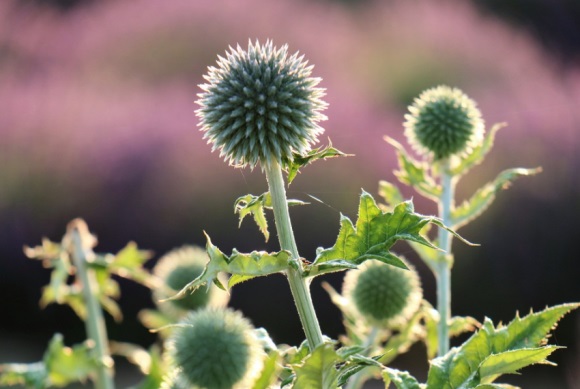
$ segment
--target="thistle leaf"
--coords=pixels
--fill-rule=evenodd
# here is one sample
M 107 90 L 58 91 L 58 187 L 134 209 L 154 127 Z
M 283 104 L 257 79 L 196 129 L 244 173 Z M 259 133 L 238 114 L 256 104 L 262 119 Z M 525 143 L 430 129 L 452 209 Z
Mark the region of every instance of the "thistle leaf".
M 23 385 L 28 388 L 39 389 L 44 389 L 46 385 L 48 373 L 47 372 L 44 363 L 40 362 L 28 364 L 0 364 L 0 385 L 6 385 L 10 386 L 17 385 Z
M 378 192 L 380 196 L 382 196 L 385 200 L 388 210 L 391 210 L 395 205 L 400 203 L 404 201 L 404 198 L 397 186 L 387 181 L 381 180 L 379 183 L 379 188 Z
M 327 389 L 336 389 L 338 385 L 338 372 L 334 366 L 341 361 L 339 356 L 335 350 L 332 344 L 326 343 L 314 349 L 310 355 L 306 358 L 302 364 L 293 366 L 296 375 L 293 387 L 295 389 L 310 389 L 314 388 Z
M 465 225 L 479 216 L 494 202 L 496 193 L 502 189 L 506 189 L 514 180 L 522 176 L 536 175 L 543 170 L 540 168 L 531 169 L 519 168 L 505 170 L 498 175 L 496 179 L 488 183 L 478 190 L 470 199 L 465 201 L 458 207 L 453 210 L 451 215 L 452 219 L 452 228 L 458 229 Z
M 251 214 L 258 227 L 264 236 L 267 243 L 269 237 L 269 233 L 267 220 L 265 216 L 265 209 L 271 209 L 272 207 L 271 197 L 269 192 L 266 192 L 259 196 L 256 196 L 249 194 L 239 197 L 234 204 L 234 212 L 239 215 L 239 226 L 240 226 L 245 217 Z M 289 206 L 298 205 L 304 205 L 309 203 L 289 198 L 288 203 Z
M 292 182 L 297 175 L 300 169 L 313 162 L 317 160 L 332 158 L 337 157 L 351 156 L 350 154 L 346 154 L 334 148 L 329 141 L 329 145 L 323 148 L 322 147 L 309 151 L 306 155 L 301 155 L 297 153 L 294 153 L 293 160 L 289 163 L 287 168 L 288 174 L 288 186 Z
M 265 358 L 263 367 L 258 378 L 253 384 L 252 389 L 266 389 L 271 388 L 274 381 L 280 368 L 279 359 L 280 361 L 280 354 L 276 351 L 271 351 Z
M 71 348 L 64 346 L 61 334 L 55 334 L 50 342 L 48 349 L 44 356 L 43 361 L 47 371 L 49 385 L 53 385 L 59 387 L 65 386 L 73 382 L 85 382 L 98 366 L 98 362 L 93 358 L 91 348 L 86 344 L 82 344 L 76 345 Z
M 460 159 L 457 165 L 453 166 L 451 170 L 451 175 L 460 175 L 464 174 L 473 167 L 481 163 L 493 146 L 496 133 L 502 128 L 507 126 L 507 123 L 495 123 L 489 131 L 481 143 L 475 147 L 473 149 L 468 155 Z
M 385 368 L 383 371 L 382 376 L 385 383 L 385 388 L 388 388 L 391 382 L 399 389 L 421 389 L 422 387 L 415 378 L 411 376 L 408 372 L 405 372 L 390 368 Z
M 491 384 L 483 384 L 479 385 L 474 389 L 522 389 L 519 387 L 508 384 L 499 384 L 493 383 Z
M 319 249 L 315 261 L 305 272 L 310 276 L 314 276 L 333 271 L 337 271 L 352 267 L 347 264 L 358 265 L 369 259 L 375 259 L 390 265 L 406 269 L 404 263 L 389 251 L 397 240 L 406 240 L 425 245 L 432 248 L 437 248 L 420 234 L 421 229 L 429 222 L 449 231 L 461 239 L 456 233 L 444 226 L 440 219 L 415 213 L 412 202 L 408 201 L 397 205 L 392 212 L 382 212 L 371 195 L 363 191 L 360 200 L 358 215 L 358 219 L 355 227 L 349 218 L 341 215 L 341 226 L 337 240 L 333 247 L 326 249 Z
M 395 171 L 395 175 L 401 183 L 414 187 L 420 194 L 427 198 L 437 201 L 441 193 L 441 188 L 429 174 L 428 170 L 429 168 L 426 162 L 420 162 L 410 157 L 401 144 L 388 136 L 383 138 L 396 149 L 397 156 L 399 164 L 399 170 Z
M 430 388 L 450 389 L 459 387 L 466 388 L 474 388 L 481 384 L 489 383 L 500 375 L 507 372 L 511 373 L 531 364 L 538 363 L 549 363 L 544 359 L 558 347 L 550 346 L 544 346 L 548 334 L 562 317 L 572 310 L 578 308 L 580 304 L 564 304 L 549 308 L 537 313 L 532 313 L 523 318 L 517 317 L 506 326 L 499 325 L 496 329 L 490 319 L 486 319 L 481 329 L 473 335 L 460 347 L 451 349 L 449 353 L 432 361 L 428 376 L 427 385 Z
M 151 276 L 143 267 L 144 263 L 151 259 L 153 255 L 152 251 L 146 250 L 140 250 L 135 242 L 130 242 L 115 255 L 108 266 L 108 270 L 112 273 L 124 278 L 132 280 L 148 287 L 152 287 Z
M 260 276 L 264 276 L 275 273 L 284 272 L 288 267 L 288 263 L 291 258 L 291 253 L 287 251 L 282 251 L 274 253 L 269 253 L 262 251 L 254 251 L 248 254 L 240 253 L 234 249 L 231 256 L 226 255 L 213 245 L 208 235 L 206 234 L 207 242 L 206 249 L 210 259 L 200 276 L 190 282 L 179 292 L 168 300 L 176 299 L 180 298 L 204 285 L 213 283 L 220 288 L 226 290 L 217 277 L 220 272 L 233 274 L 231 279 L 230 277 L 229 287 L 246 280 Z

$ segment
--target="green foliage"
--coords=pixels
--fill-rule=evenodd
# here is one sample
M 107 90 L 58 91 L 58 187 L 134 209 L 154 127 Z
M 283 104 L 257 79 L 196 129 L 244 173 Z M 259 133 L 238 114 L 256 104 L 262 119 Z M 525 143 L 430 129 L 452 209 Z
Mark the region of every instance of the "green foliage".
M 94 372 L 98 363 L 92 355 L 91 347 L 86 343 L 73 346 L 72 348 L 64 346 L 62 335 L 56 333 L 51 340 L 45 353 L 42 361 L 30 364 L 10 364 L 0 365 L 0 384 L 7 385 L 24 385 L 29 388 L 40 389 L 51 387 L 63 387 L 78 381 L 84 382 L 90 378 Z
M 293 366 L 296 376 L 292 389 L 309 389 L 313 388 L 328 389 L 336 389 L 338 385 L 338 372 L 335 366 L 339 357 L 332 344 L 325 343 L 315 349 L 307 356 L 302 364 Z
M 453 349 L 447 354 L 432 361 L 428 376 L 427 388 L 474 388 L 481 384 L 490 384 L 502 374 L 515 373 L 523 367 L 537 363 L 548 363 L 546 359 L 558 346 L 545 346 L 548 334 L 565 314 L 576 308 L 580 307 L 580 304 L 565 304 L 549 308 L 537 313 L 532 313 L 523 318 L 517 317 L 506 326 L 494 327 L 490 320 L 486 319 L 481 329 L 463 344 L 459 347 Z
M 299 154 L 294 154 L 294 157 L 291 163 L 289 163 L 287 168 L 288 174 L 288 185 L 292 182 L 297 175 L 300 169 L 304 167 L 317 160 L 322 160 L 330 158 L 345 156 L 352 156 L 344 153 L 339 150 L 334 148 L 329 141 L 329 145 L 323 148 L 321 147 L 314 149 L 303 155 Z
M 234 204 L 234 212 L 239 214 L 239 224 L 240 226 L 245 217 L 251 214 L 258 227 L 264 236 L 267 243 L 269 237 L 269 233 L 267 220 L 265 216 L 265 209 L 272 209 L 272 202 L 270 192 L 266 192 L 259 196 L 256 196 L 249 194 L 239 197 Z M 291 199 L 287 201 L 289 206 L 296 205 L 304 205 L 308 203 Z
M 421 389 L 425 386 L 420 385 L 417 380 L 413 377 L 407 372 L 400 371 L 395 369 L 385 368 L 383 371 L 382 376 L 385 383 L 385 388 L 388 388 L 391 382 L 399 389 Z
M 405 265 L 402 261 L 389 251 L 397 240 L 405 240 L 425 245 L 432 248 L 437 248 L 421 235 L 421 231 L 426 224 L 430 223 L 447 230 L 458 237 L 454 232 L 448 229 L 438 218 L 418 214 L 414 212 L 413 204 L 409 201 L 397 205 L 392 212 L 382 212 L 371 195 L 363 191 L 360 200 L 358 215 L 356 226 L 345 216 L 341 216 L 341 226 L 337 240 L 333 247 L 326 249 L 319 249 L 315 260 L 306 271 L 308 275 L 312 276 L 356 267 L 368 259 L 375 259 L 384 263 L 405 269 Z

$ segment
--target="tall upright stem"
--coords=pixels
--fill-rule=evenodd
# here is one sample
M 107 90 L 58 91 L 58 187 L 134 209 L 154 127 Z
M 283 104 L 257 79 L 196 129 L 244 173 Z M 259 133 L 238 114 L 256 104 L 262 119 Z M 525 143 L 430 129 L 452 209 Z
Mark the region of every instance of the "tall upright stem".
M 297 268 L 289 266 L 287 274 L 291 290 L 305 334 L 311 349 L 313 349 L 323 343 L 322 333 L 318 322 L 309 290 L 309 285 L 302 276 L 302 267 L 293 232 L 290 219 L 286 194 L 281 166 L 275 161 L 270 161 L 270 164 L 265 164 L 265 172 L 269 187 L 277 232 L 280 244 L 282 250 L 286 250 L 291 253 Z
M 448 324 L 451 317 L 451 278 L 452 256 L 451 251 L 452 235 L 446 229 L 440 229 L 438 237 L 438 245 L 444 252 L 440 253 L 435 269 L 437 284 L 437 309 L 440 316 L 440 320 L 438 326 L 438 355 L 441 356 L 445 354 L 449 351 L 449 331 Z M 452 221 L 451 215 L 454 199 L 455 181 L 450 172 L 450 161 L 447 159 L 441 163 L 441 181 L 442 191 L 439 203 L 439 216 L 446 226 L 451 226 Z
M 85 323 L 88 338 L 94 342 L 94 353 L 98 362 L 95 386 L 98 389 L 114 389 L 114 384 L 112 370 L 112 360 L 109 353 L 107 332 L 103 315 L 102 310 L 97 299 L 98 287 L 96 278 L 93 270 L 87 267 L 87 251 L 86 244 L 82 239 L 84 231 L 79 231 L 79 227 L 84 230 L 84 221 L 76 220 L 71 223 L 71 229 L 70 233 L 72 238 L 73 250 L 72 256 L 76 269 L 77 276 L 81 282 L 84 299 L 87 307 L 87 316 Z

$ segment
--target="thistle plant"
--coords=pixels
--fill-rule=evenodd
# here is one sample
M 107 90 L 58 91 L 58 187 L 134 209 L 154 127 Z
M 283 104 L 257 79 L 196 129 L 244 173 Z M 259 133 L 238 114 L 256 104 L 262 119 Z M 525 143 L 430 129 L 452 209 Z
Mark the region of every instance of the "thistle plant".
M 124 357 L 139 367 L 145 378 L 134 389 L 236 388 L 359 389 L 371 376 L 400 389 L 488 389 L 512 387 L 494 381 L 535 363 L 551 363 L 546 359 L 559 347 L 546 344 L 550 332 L 564 315 L 580 306 L 572 303 L 557 306 L 496 326 L 487 317 L 481 325 L 475 318 L 451 316 L 451 271 L 454 259 L 451 247 L 452 237 L 471 245 L 455 231 L 478 217 L 493 201 L 497 192 L 518 177 L 536 174 L 540 169 L 508 169 L 457 207 L 453 193 L 458 180 L 483 159 L 493 145 L 496 132 L 504 125 L 495 125 L 485 135 L 483 118 L 474 101 L 457 89 L 441 86 L 425 91 L 414 102 L 405 117 L 404 132 L 420 159 L 410 156 L 401 144 L 388 137 L 398 156 L 397 179 L 438 204 L 439 216 L 419 215 L 395 185 L 381 180 L 378 189 L 386 204 L 379 204 L 367 191 L 361 193 L 356 222 L 341 214 L 337 240 L 330 248 L 318 248 L 313 259 L 303 258 L 298 251 L 288 206 L 306 204 L 286 197 L 286 187 L 296 178 L 299 170 L 314 162 L 346 154 L 329 145 L 316 147 L 322 128 L 325 90 L 317 86 L 321 80 L 312 76 L 313 67 L 297 53 L 289 56 L 287 45 L 277 49 L 270 40 L 263 44 L 256 42 L 230 50 L 209 69 L 199 95 L 197 115 L 203 136 L 229 165 L 239 168 L 260 166 L 266 177 L 268 192 L 240 196 L 233 205 L 240 223 L 250 214 L 267 242 L 269 234 L 266 212 L 272 210 L 281 250 L 223 253 L 206 234 L 206 250 L 187 245 L 163 255 L 151 272 L 144 265 L 153 255 L 131 243 L 115 254 L 93 252 L 96 240 L 82 220 L 73 220 L 60 243 L 44 239 L 41 246 L 24 249 L 28 257 L 41 260 L 52 271 L 50 283 L 42 291 L 41 306 L 53 303 L 69 305 L 85 323 L 88 341 L 67 348 L 60 334 L 54 336 L 42 361 L 30 364 L 0 364 L 0 384 L 23 385 L 35 389 L 61 387 L 77 381 L 92 380 L 98 389 L 114 389 L 112 355 Z M 287 277 L 306 339 L 299 346 L 276 345 L 264 328 L 254 328 L 242 314 L 227 307 L 229 291 L 239 283 L 280 272 Z M 157 309 L 144 310 L 138 315 L 144 325 L 160 335 L 160 342 L 146 349 L 133 344 L 108 340 L 102 312 L 106 312 L 119 322 L 124 317 L 116 301 L 120 294 L 117 277 L 132 280 L 151 290 Z M 346 270 L 341 294 L 327 284 L 322 284 L 342 313 L 345 333 L 336 340 L 323 336 L 309 291 L 312 278 Z M 423 297 L 419 275 L 409 261 L 390 251 L 398 240 L 406 240 L 436 276 L 438 300 L 434 306 Z M 420 384 L 411 374 L 387 366 L 417 342 L 425 343 L 430 366 L 426 384 Z M 475 332 L 463 344 L 450 348 L 449 337 L 466 332 Z M 434 226 L 437 230 L 437 240 L 428 238 Z

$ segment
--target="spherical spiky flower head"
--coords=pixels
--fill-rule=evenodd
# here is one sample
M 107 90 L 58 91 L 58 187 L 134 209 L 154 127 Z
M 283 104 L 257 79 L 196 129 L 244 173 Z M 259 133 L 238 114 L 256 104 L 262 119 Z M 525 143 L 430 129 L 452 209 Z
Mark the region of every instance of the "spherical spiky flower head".
M 409 271 L 375 261 L 367 261 L 358 269 L 348 271 L 344 279 L 343 288 L 343 295 L 354 304 L 357 311 L 370 323 L 392 326 L 402 323 L 410 318 L 418 309 L 422 299 L 422 291 L 418 275 L 413 267 L 407 264 Z
M 262 46 L 256 41 L 255 45 L 249 42 L 247 52 L 239 46 L 235 50 L 231 47 L 225 58 L 219 57 L 216 67 L 209 67 L 208 75 L 203 76 L 208 83 L 200 85 L 202 91 L 197 102 L 201 107 L 196 111 L 200 121 L 201 131 L 205 132 L 204 138 L 213 145 L 212 150 L 219 149 L 221 155 L 232 165 L 253 167 L 259 162 L 265 165 L 275 160 L 283 166 L 293 159 L 293 153 L 303 154 L 310 150 L 312 144 L 318 142 L 318 136 L 324 131 L 317 123 L 327 118 L 320 112 L 328 105 L 320 99 L 324 96 L 324 89 L 316 87 L 321 79 L 310 77 L 313 68 L 297 53 L 289 57 L 286 45 L 280 48 L 275 48 L 270 40 Z
M 221 307 L 226 305 L 228 301 L 228 294 L 213 285 L 209 288 L 200 288 L 180 299 L 171 300 L 158 303 L 160 300 L 164 300 L 176 294 L 190 282 L 199 276 L 203 271 L 209 259 L 206 253 L 202 248 L 194 246 L 184 246 L 173 250 L 163 256 L 154 267 L 153 272 L 161 281 L 160 285 L 153 290 L 154 301 L 158 304 L 159 309 L 170 316 L 176 318 L 183 316 L 187 311 L 201 308 L 207 306 L 216 306 Z
M 251 324 L 238 312 L 227 309 L 218 310 L 214 309 L 204 309 L 190 313 L 180 324 L 171 338 L 169 347 L 171 359 L 180 371 L 180 375 L 188 381 L 191 386 L 216 389 L 229 389 L 235 387 L 251 387 L 249 383 L 261 369 L 262 361 L 262 352 L 260 343 Z
M 405 115 L 405 133 L 412 146 L 419 152 L 425 154 L 431 154 L 436 161 L 456 154 L 463 155 L 467 154 L 483 140 L 484 122 L 475 102 L 465 95 L 461 90 L 444 86 L 439 86 L 422 92 L 409 108 L 410 113 Z

